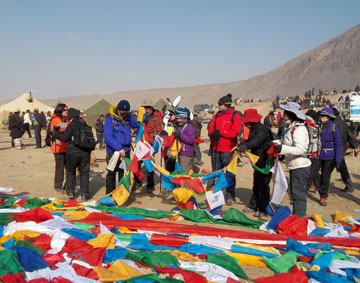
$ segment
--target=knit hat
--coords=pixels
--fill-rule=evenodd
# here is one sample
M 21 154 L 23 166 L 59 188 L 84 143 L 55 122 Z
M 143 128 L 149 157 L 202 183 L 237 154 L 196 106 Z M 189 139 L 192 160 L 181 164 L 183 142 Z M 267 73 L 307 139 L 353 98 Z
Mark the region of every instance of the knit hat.
M 294 113 L 298 119 L 302 120 L 306 120 L 306 118 L 304 114 L 301 110 L 301 108 L 299 104 L 295 102 L 288 102 L 285 104 L 280 104 L 279 107 L 284 110 L 287 111 Z
M 249 108 L 251 109 L 247 109 L 244 111 L 243 124 L 248 123 L 252 122 L 253 123 L 257 123 L 261 121 L 262 115 L 258 114 L 257 109 L 253 109 Z
M 325 116 L 327 116 L 331 118 L 336 118 L 334 114 L 333 109 L 329 107 L 326 107 L 322 109 L 320 113 L 320 115 Z
M 69 108 L 68 111 L 68 120 L 69 120 L 76 117 L 78 118 L 80 115 L 80 111 L 74 108 Z
M 227 107 L 231 107 L 232 103 L 232 94 L 228 93 L 230 94 L 227 94 L 227 95 L 220 98 L 218 102 L 218 105 L 225 105 Z
M 121 111 L 130 111 L 130 105 L 128 101 L 126 100 L 121 100 L 118 104 L 116 110 Z
M 189 118 L 189 114 L 187 110 L 183 108 L 177 108 L 175 112 L 175 118 L 178 119 L 187 119 Z

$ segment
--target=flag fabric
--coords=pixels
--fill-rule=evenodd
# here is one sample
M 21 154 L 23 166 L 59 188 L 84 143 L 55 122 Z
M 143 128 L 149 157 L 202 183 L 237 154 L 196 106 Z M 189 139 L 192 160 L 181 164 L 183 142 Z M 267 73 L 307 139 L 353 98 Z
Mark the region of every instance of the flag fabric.
M 285 174 L 279 161 L 277 159 L 275 163 L 275 164 L 271 171 L 272 171 L 273 175 L 273 185 L 274 183 L 272 195 L 271 202 L 277 205 L 280 205 L 285 195 L 288 188 L 288 184 L 286 179 Z
M 232 158 L 229 164 L 227 165 L 226 170 L 234 175 L 238 174 L 237 173 L 237 154 L 235 154 Z
M 115 190 L 110 193 L 112 197 L 115 201 L 118 206 L 120 206 L 124 204 L 128 199 L 130 197 L 130 193 L 126 188 L 124 184 L 122 184 L 115 189 Z

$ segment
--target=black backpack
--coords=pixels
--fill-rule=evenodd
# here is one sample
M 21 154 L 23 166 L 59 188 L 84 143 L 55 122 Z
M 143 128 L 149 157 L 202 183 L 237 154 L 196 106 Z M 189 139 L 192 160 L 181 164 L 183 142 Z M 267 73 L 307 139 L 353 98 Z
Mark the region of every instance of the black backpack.
M 78 133 L 77 137 L 74 138 L 74 145 L 85 151 L 91 152 L 92 151 L 95 149 L 96 143 L 92 130 L 92 129 L 88 124 L 84 123 L 80 129 Z
M 52 133 L 50 129 L 50 127 L 51 123 L 53 119 L 52 117 L 47 127 L 47 130 L 45 139 L 45 143 L 47 146 L 51 146 Z

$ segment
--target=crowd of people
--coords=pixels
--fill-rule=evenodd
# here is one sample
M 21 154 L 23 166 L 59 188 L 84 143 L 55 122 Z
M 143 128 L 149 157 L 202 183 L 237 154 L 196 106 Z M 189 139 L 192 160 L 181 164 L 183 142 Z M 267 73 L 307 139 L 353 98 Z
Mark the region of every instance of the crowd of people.
M 317 112 L 311 109 L 304 114 L 299 104 L 292 100 L 278 104 L 284 114 L 271 112 L 263 119 L 256 109 L 248 108 L 242 113 L 236 110 L 230 93 L 218 99 L 218 110 L 209 122 L 207 131 L 210 139 L 210 152 L 212 172 L 226 167 L 232 159 L 242 152 L 249 151 L 260 158 L 254 164 L 252 195 L 244 213 L 251 213 L 263 220 L 267 217 L 267 207 L 270 201 L 270 184 L 272 173 L 263 169 L 274 164 L 277 157 L 280 161 L 284 160 L 290 175 L 289 189 L 293 205 L 293 213 L 301 217 L 306 216 L 306 200 L 308 190 L 317 190 L 319 194 L 319 203 L 323 206 L 327 206 L 327 201 L 331 175 L 334 169 L 340 172 L 345 185 L 344 192 L 354 192 L 354 186 L 345 162 L 345 154 L 348 144 L 358 152 L 359 148 L 355 138 L 347 125 L 342 119 L 335 107 L 325 107 Z M 102 149 L 106 146 L 106 161 L 110 162 L 115 152 L 120 156 L 113 170 L 108 169 L 105 183 L 107 195 L 113 191 L 124 174 L 124 169 L 119 166 L 124 157 L 131 158 L 132 142 L 138 128 L 137 118 L 130 112 L 131 106 L 127 100 L 122 100 L 116 105 L 111 106 L 107 114 L 99 117 L 95 124 L 96 142 L 92 148 L 82 146 L 81 133 L 88 123 L 78 110 L 61 103 L 56 106 L 54 113 L 39 113 L 39 109 L 27 110 L 21 117 L 19 108 L 9 117 L 9 126 L 13 147 L 15 139 L 20 139 L 26 131 L 31 138 L 31 128 L 35 133 L 37 148 L 41 148 L 41 129 L 47 129 L 55 162 L 54 187 L 57 192 L 65 193 L 71 198 L 75 198 L 76 172 L 80 173 L 80 201 L 85 201 L 91 198 L 89 187 L 90 155 L 96 144 Z M 188 172 L 196 166 L 203 166 L 202 155 L 200 148 L 202 123 L 202 115 L 193 115 L 188 108 L 179 107 L 168 110 L 169 119 L 163 119 L 165 113 L 155 109 L 151 99 L 145 99 L 142 106 L 145 110 L 146 142 L 153 146 L 156 136 L 171 137 L 176 147 L 178 161 L 182 171 Z M 165 169 L 171 173 L 176 170 L 176 156 L 169 153 L 174 144 L 167 144 L 161 150 L 162 158 L 165 162 Z M 227 178 L 229 185 L 225 190 L 225 201 L 229 206 L 236 202 L 236 177 L 230 174 Z M 146 175 L 146 192 L 152 194 L 155 188 L 154 171 Z M 135 176 L 134 190 L 142 185 L 142 181 Z M 274 155 L 268 155 L 272 148 Z M 91 135 L 87 138 L 95 140 Z

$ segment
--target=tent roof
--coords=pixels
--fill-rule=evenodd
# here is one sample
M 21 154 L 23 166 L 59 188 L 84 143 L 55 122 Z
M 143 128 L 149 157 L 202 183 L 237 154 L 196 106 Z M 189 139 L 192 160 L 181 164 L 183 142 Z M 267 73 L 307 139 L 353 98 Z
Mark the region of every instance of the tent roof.
M 99 115 L 104 114 L 104 116 L 109 109 L 111 105 L 108 101 L 103 98 L 104 99 L 99 100 L 98 102 L 91 106 L 83 112 L 88 116 L 89 115 Z
M 33 112 L 34 108 L 37 108 L 45 113 L 48 111 L 54 112 L 54 108 L 47 105 L 39 101 L 33 97 L 32 97 L 30 93 L 24 93 L 24 94 L 13 100 L 7 103 L 0 106 L 0 112 L 6 111 L 9 112 L 14 112 L 16 108 L 20 108 L 21 113 L 22 112 L 26 112 L 27 108 L 28 109 Z
M 171 108 L 171 106 L 166 101 L 161 98 L 154 104 L 154 108 L 159 110 L 163 112 L 165 112 L 167 110 Z

